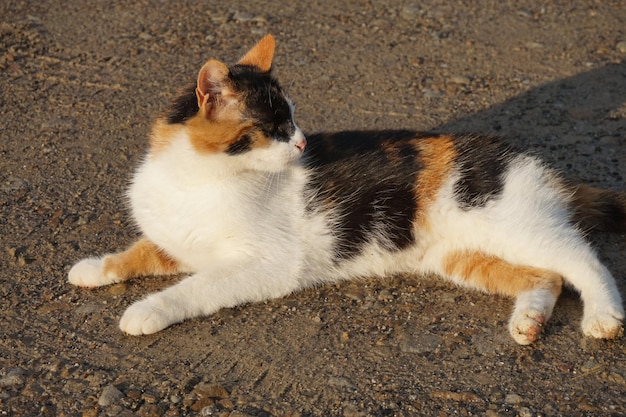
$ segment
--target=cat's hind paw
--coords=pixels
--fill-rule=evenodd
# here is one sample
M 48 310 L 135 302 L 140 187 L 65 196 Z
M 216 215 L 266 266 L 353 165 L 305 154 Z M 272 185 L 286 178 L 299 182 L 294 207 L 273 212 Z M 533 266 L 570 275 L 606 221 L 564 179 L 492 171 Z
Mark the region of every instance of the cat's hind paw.
M 149 298 L 136 302 L 126 309 L 120 321 L 120 329 L 127 334 L 136 336 L 141 335 L 145 335 L 155 333 L 179 321 L 159 303 L 149 296 Z
M 596 312 L 592 314 L 585 314 L 582 323 L 582 330 L 585 335 L 596 338 L 611 339 L 619 337 L 623 335 L 624 329 L 623 323 L 624 317 L 623 313 L 617 312 Z
M 545 324 L 546 320 L 545 316 L 538 312 L 526 312 L 526 313 L 512 316 L 509 325 L 509 330 L 511 335 L 518 344 L 523 345 L 527 345 L 536 341 L 541 333 L 543 325 Z
M 75 264 L 70 270 L 68 274 L 68 281 L 72 284 L 81 287 L 93 288 L 114 283 L 119 281 L 118 277 L 111 274 L 105 274 L 104 267 L 104 259 L 100 258 L 86 258 Z

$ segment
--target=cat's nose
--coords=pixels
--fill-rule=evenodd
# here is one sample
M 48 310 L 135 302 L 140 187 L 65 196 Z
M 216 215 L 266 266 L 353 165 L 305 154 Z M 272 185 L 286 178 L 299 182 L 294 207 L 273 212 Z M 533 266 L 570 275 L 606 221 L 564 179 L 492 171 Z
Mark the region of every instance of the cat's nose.
M 302 152 L 303 152 L 306 146 L 307 142 L 305 138 L 303 136 L 302 139 L 297 142 L 296 142 L 295 146 Z

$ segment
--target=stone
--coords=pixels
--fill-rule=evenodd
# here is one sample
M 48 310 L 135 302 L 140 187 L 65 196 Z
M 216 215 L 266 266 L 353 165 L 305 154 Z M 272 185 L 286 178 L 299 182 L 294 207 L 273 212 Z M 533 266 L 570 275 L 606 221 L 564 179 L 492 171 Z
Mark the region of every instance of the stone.
M 402 19 L 411 21 L 416 19 L 421 16 L 423 12 L 419 6 L 414 6 L 410 5 L 408 6 L 404 6 L 400 11 L 399 15 Z
M 164 411 L 161 407 L 156 404 L 145 404 L 145 405 L 141 407 L 137 413 L 137 417 L 159 417 L 163 416 L 164 412 Z
M 522 403 L 523 399 L 520 395 L 512 393 L 510 393 L 505 396 L 504 402 L 507 404 L 512 405 L 517 405 L 521 403 Z
M 0 378 L 0 387 L 19 387 L 25 383 L 24 375 L 24 371 L 19 368 L 9 368 L 6 373 L 4 377 Z
M 194 387 L 193 391 L 198 397 L 203 398 L 210 398 L 219 399 L 228 398 L 230 395 L 228 391 L 222 386 L 218 384 L 210 384 L 203 382 L 201 382 Z
M 327 383 L 329 386 L 336 387 L 349 388 L 353 388 L 354 386 L 353 382 L 349 379 L 344 377 L 329 377 Z
M 212 416 L 217 415 L 218 411 L 215 405 L 209 405 L 204 407 L 203 407 L 200 412 L 200 415 L 203 416 Z
M 442 344 L 442 337 L 428 333 L 424 333 L 422 334 L 410 334 L 402 337 L 400 345 L 401 351 L 407 353 L 425 353 L 434 351 Z
M 453 76 L 448 79 L 448 82 L 455 84 L 465 85 L 469 85 L 471 82 L 471 81 L 469 77 L 461 76 Z
M 120 295 L 124 294 L 127 290 L 127 284 L 123 283 L 116 283 L 118 284 L 111 285 L 108 290 L 108 292 L 112 295 Z
M 124 394 L 112 384 L 106 386 L 103 390 L 98 400 L 98 404 L 103 407 L 111 405 L 117 402 L 124 397 Z
M 103 310 L 103 306 L 98 304 L 92 303 L 87 303 L 80 306 L 75 310 L 75 314 L 79 316 L 86 316 L 92 314 L 97 313 Z

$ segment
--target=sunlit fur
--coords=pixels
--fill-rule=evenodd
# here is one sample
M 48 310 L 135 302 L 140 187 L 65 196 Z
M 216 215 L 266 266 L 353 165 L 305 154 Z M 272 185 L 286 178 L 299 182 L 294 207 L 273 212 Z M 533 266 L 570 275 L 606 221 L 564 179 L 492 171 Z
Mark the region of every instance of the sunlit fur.
M 586 241 L 581 228 L 626 229 L 626 200 L 622 193 L 569 183 L 535 157 L 516 151 L 496 138 L 484 136 L 430 134 L 404 130 L 390 131 L 319 133 L 305 137 L 293 120 L 293 107 L 270 72 L 275 40 L 268 35 L 231 68 L 213 59 L 201 68 L 196 84 L 184 90 L 152 130 L 149 151 L 135 173 L 128 195 L 133 216 L 144 237 L 124 252 L 81 260 L 69 272 L 70 283 L 90 288 L 145 275 L 185 273 L 189 275 L 174 286 L 132 304 L 121 317 L 120 330 L 135 335 L 153 333 L 189 318 L 209 315 L 222 308 L 284 296 L 305 287 L 361 277 L 434 273 L 463 286 L 517 298 L 509 324 L 510 335 L 521 345 L 534 342 L 547 322 L 564 284 L 579 290 L 584 306 L 582 329 L 587 336 L 610 339 L 621 334 L 624 311 L 615 281 Z

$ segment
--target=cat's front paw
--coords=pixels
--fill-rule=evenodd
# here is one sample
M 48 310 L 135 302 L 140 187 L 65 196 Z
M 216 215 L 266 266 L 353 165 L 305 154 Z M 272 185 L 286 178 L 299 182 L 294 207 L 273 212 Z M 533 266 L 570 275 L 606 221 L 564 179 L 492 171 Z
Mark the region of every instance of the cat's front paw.
M 592 313 L 585 313 L 582 323 L 582 329 L 584 334 L 591 337 L 609 339 L 616 338 L 622 335 L 624 331 L 623 321 L 624 319 L 624 315 L 623 311 L 618 310 L 614 311 L 596 311 Z
M 545 316 L 540 312 L 526 312 L 522 314 L 514 315 L 509 322 L 509 330 L 511 335 L 518 344 L 523 345 L 527 345 L 536 341 L 541 333 L 543 325 L 545 324 L 546 320 Z
M 105 274 L 104 267 L 104 259 L 100 258 L 86 258 L 75 264 L 70 270 L 68 274 L 68 281 L 72 284 L 78 286 L 91 288 L 111 284 L 119 281 L 118 277 L 109 274 Z
M 124 313 L 120 321 L 120 329 L 124 332 L 131 335 L 145 335 L 155 333 L 179 321 L 173 316 L 172 311 L 168 311 L 163 305 L 153 298 L 149 298 L 139 301 L 131 305 Z

